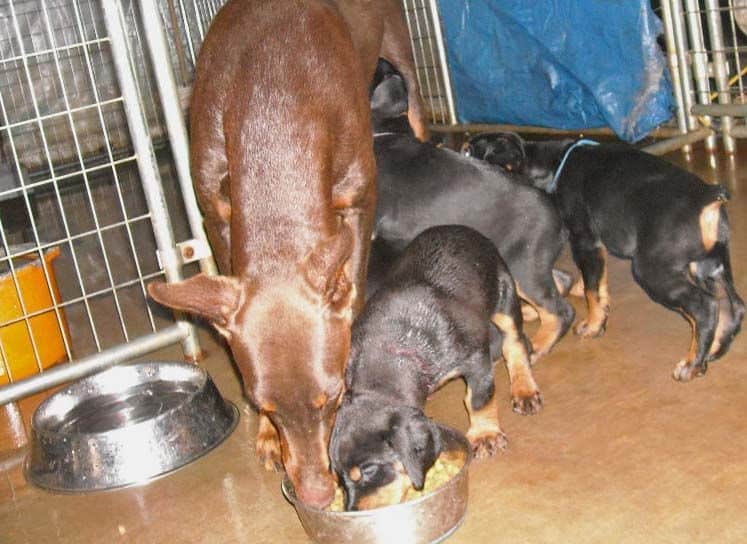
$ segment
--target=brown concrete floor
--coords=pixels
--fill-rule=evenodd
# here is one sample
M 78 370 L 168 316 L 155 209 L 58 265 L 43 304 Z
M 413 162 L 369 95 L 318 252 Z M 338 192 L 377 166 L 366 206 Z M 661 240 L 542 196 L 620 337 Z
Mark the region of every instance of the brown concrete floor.
M 471 466 L 469 506 L 465 522 L 448 542 L 619 543 L 747 542 L 747 421 L 747 334 L 738 337 L 727 357 L 712 365 L 705 377 L 683 385 L 670 378 L 675 363 L 688 351 L 689 327 L 682 318 L 652 303 L 631 279 L 628 262 L 612 260 L 610 275 L 612 312 L 605 337 L 583 341 L 569 334 L 534 370 L 545 397 L 545 409 L 540 415 L 525 417 L 510 412 L 506 372 L 499 372 L 498 391 L 502 398 L 501 420 L 510 440 L 508 452 Z M 281 475 L 263 471 L 253 452 L 256 417 L 248 412 L 229 358 L 209 332 L 201 331 L 209 353 L 204 363 L 225 395 L 243 409 L 238 429 L 223 445 L 199 461 L 148 486 L 91 495 L 53 495 L 26 485 L 20 467 L 9 459 L 0 464 L 0 542 L 4 544 L 51 542 L 70 543 L 124 542 L 143 543 L 226 543 L 251 542 L 296 543 L 308 541 L 296 515 L 279 491 Z M 737 163 L 720 157 L 714 170 L 700 152 L 688 166 L 710 180 L 718 179 L 731 189 L 732 257 L 738 291 L 747 297 L 747 174 L 738 173 Z M 462 407 L 463 383 L 454 381 L 432 399 L 428 412 L 441 421 L 465 430 L 467 421 Z M 167 349 L 149 359 L 180 359 L 178 348 Z M 668 158 L 682 163 L 682 154 L 674 153 Z M 24 402 L 27 411 L 35 398 Z M 580 299 L 572 303 L 582 311 Z

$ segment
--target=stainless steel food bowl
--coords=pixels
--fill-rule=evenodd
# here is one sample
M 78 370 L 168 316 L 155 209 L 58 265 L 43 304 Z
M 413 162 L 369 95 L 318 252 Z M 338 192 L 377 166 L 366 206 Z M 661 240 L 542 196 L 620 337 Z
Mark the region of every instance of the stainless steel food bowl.
M 282 483 L 282 491 L 294 507 L 308 536 L 320 544 L 432 544 L 445 540 L 459 527 L 465 517 L 468 495 L 468 470 L 471 450 L 467 441 L 461 433 L 446 427 L 442 427 L 448 450 L 462 450 L 466 456 L 466 461 L 460 472 L 445 484 L 426 495 L 411 501 L 371 510 L 348 512 L 333 512 L 310 507 L 299 501 L 290 482 L 286 477 Z
M 37 486 L 57 492 L 83 492 L 105 490 L 144 483 L 173 471 L 200 457 L 221 443 L 234 429 L 238 420 L 238 411 L 234 405 L 224 400 L 206 371 L 194 365 L 176 362 L 149 362 L 117 366 L 74 383 L 54 394 L 39 406 L 32 419 L 31 448 L 25 464 L 26 477 Z

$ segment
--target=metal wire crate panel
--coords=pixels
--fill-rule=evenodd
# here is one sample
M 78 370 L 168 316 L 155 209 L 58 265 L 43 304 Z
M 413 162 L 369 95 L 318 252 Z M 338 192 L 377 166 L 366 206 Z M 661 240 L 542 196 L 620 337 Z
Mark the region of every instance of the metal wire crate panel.
M 107 144 L 99 129 L 97 103 L 103 110 L 108 142 L 117 151 L 129 149 L 129 138 L 121 109 L 111 102 L 117 99 L 119 92 L 106 37 L 100 3 L 95 0 L 0 0 L 0 91 L 8 113 L 0 122 L 13 133 L 18 161 L 26 171 L 35 172 L 46 169 L 47 163 L 35 150 L 46 145 L 54 164 L 65 165 L 76 160 L 77 154 L 64 113 L 69 109 L 73 111 L 80 152 L 86 157 L 99 157 Z M 159 0 L 159 9 L 168 32 L 172 64 L 185 85 L 191 80 L 195 56 L 210 21 L 223 2 L 203 0 Z M 122 4 L 134 56 L 132 62 L 137 74 L 144 100 L 145 114 L 154 140 L 159 141 L 166 137 L 153 81 L 152 67 L 146 62 L 138 10 L 135 2 L 125 0 Z M 8 137 L 0 134 L 4 155 L 10 155 Z M 56 62 L 61 65 L 62 78 L 57 77 Z M 93 89 L 89 72 L 94 74 L 97 87 Z
M 405 14 L 410 34 L 420 90 L 432 122 L 438 124 L 450 124 L 456 122 L 451 94 L 448 70 L 443 53 L 445 45 L 440 30 L 440 18 L 436 2 L 425 0 L 403 0 Z
M 0 179 L 0 385 L 19 380 L 59 362 L 84 358 L 173 325 L 172 313 L 147 301 L 145 282 L 161 274 L 153 228 L 138 168 L 138 157 L 133 153 L 121 96 L 112 63 L 111 46 L 103 21 L 100 2 L 47 0 L 33 2 L 0 0 L 0 138 L 2 145 Z M 169 151 L 163 147 L 156 155 L 176 237 L 183 240 L 190 237 Z M 124 3 L 124 14 L 133 53 L 144 55 L 137 39 L 132 3 Z M 141 90 L 146 117 L 157 116 L 156 99 Z

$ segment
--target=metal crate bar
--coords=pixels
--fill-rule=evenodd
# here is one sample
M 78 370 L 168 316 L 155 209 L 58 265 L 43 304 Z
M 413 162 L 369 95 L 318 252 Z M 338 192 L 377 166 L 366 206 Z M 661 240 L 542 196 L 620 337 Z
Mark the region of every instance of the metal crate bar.
M 183 261 L 179 247 L 193 241 L 178 242 L 170 221 L 173 198 L 165 194 L 161 170 L 166 167 L 175 180 L 171 154 L 164 161 L 152 142 L 164 135 L 160 110 L 145 61 L 137 6 L 127 0 L 0 0 L 0 48 L 0 225 L 0 288 L 5 281 L 19 311 L 0 315 L 0 405 L 86 375 L 161 347 L 181 342 L 187 359 L 195 359 L 201 354 L 193 326 L 181 317 L 174 323 L 172 313 L 149 303 L 145 282 L 163 275 L 170 281 L 181 280 Z M 19 371 L 6 332 L 12 329 L 27 337 L 35 375 Z M 51 315 L 63 346 L 55 362 L 44 361 L 43 350 L 49 338 L 37 328 L 38 321 Z M 31 291 L 50 294 L 44 306 L 33 305 L 23 281 L 31 262 L 39 265 L 40 285 Z M 205 22 L 210 22 L 202 3 L 192 2 L 192 10 Z M 45 260 L 51 252 L 59 260 L 53 265 Z M 191 15 L 183 18 L 183 24 L 194 26 Z M 174 56 L 167 52 L 165 63 L 174 63 Z M 9 306 L 0 298 L 0 308 Z M 68 364 L 48 367 L 66 360 Z

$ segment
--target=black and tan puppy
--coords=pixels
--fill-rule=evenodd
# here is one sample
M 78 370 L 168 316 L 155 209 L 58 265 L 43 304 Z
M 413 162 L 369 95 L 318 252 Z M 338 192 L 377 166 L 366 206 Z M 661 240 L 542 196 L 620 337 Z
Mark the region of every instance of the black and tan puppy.
M 573 257 L 582 273 L 589 316 L 577 325 L 576 332 L 584 336 L 598 336 L 604 332 L 610 305 L 607 281 L 607 254 L 631 259 L 634 278 L 654 301 L 682 314 L 692 327 L 692 343 L 688 354 L 674 369 L 674 378 L 683 381 L 705 374 L 709 362 L 725 354 L 740 329 L 745 305 L 734 288 L 729 253 L 729 228 L 724 202 L 729 199 L 727 191 L 719 185 L 709 185 L 693 174 L 666 161 L 621 143 L 559 141 L 529 142 L 512 133 L 491 133 L 480 135 L 471 140 L 467 150 L 471 155 L 528 175 L 534 185 L 552 194 L 568 230 Z
M 566 332 L 574 320 L 574 308 L 562 297 L 554 281 L 553 266 L 562 249 L 563 241 L 558 235 L 562 228 L 561 218 L 547 195 L 502 169 L 462 155 L 454 151 L 418 141 L 414 136 L 407 122 L 407 92 L 403 79 L 386 61 L 380 60 L 374 81 L 371 100 L 379 191 L 375 227 L 376 236 L 385 240 L 390 248 L 399 251 L 418 233 L 431 226 L 446 224 L 461 224 L 475 228 L 495 244 L 516 282 L 520 297 L 536 310 L 540 319 L 540 327 L 532 339 L 533 360 L 547 353 Z
M 462 376 L 467 384 L 465 404 L 471 421 L 467 435 L 476 457 L 488 456 L 505 447 L 505 437 L 499 424 L 494 382 L 495 362 L 490 355 L 490 330 L 495 324 L 502 336 L 501 350 L 509 373 L 514 411 L 528 415 L 539 411 L 543 403 L 528 362 L 529 343 L 523 334 L 520 304 L 512 278 L 491 241 L 474 230 L 464 226 L 438 226 L 419 234 L 397 259 L 353 325 L 351 354 L 346 373 L 346 392 L 339 407 L 330 445 L 331 464 L 346 492 L 346 509 L 367 509 L 399 501 L 411 485 L 422 490 L 426 473 L 441 453 L 441 428 L 423 413 L 427 397 L 449 380 Z

